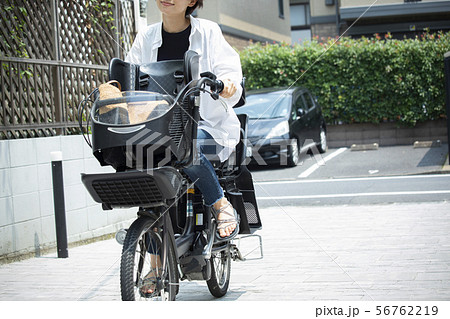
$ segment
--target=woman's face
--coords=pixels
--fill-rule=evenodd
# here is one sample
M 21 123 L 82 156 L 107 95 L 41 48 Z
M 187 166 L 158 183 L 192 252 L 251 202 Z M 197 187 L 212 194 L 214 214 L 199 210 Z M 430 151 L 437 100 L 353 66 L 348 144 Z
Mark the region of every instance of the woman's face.
M 196 0 L 156 0 L 156 3 L 158 8 L 163 14 L 172 15 L 181 15 L 182 13 L 183 17 L 185 13 L 187 8 L 194 5 L 198 1 Z

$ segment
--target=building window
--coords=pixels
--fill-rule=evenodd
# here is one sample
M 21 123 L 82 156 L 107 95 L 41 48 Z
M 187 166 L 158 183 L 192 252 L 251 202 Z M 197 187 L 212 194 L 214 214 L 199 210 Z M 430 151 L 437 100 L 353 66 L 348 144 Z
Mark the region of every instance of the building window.
M 300 43 L 305 40 L 311 40 L 311 27 L 310 4 L 291 4 L 290 8 L 290 12 L 291 30 L 292 43 Z
M 279 12 L 279 17 L 283 19 L 284 19 L 284 0 L 278 0 Z
M 291 27 L 294 29 L 295 28 L 309 28 L 310 26 L 310 13 L 309 4 L 302 4 L 298 5 L 292 5 L 290 8 Z

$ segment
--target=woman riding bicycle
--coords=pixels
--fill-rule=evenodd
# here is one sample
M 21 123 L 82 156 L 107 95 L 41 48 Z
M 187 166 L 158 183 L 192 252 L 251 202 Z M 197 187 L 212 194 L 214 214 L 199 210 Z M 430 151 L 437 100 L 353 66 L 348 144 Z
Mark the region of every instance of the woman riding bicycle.
M 201 103 L 199 109 L 201 120 L 198 124 L 198 134 L 197 139 L 199 160 L 184 171 L 203 194 L 205 205 L 213 207 L 215 212 L 219 235 L 223 239 L 232 239 L 238 232 L 238 220 L 236 212 L 225 197 L 212 164 L 205 155 L 215 154 L 221 161 L 225 161 L 230 155 L 239 141 L 240 133 L 240 123 L 232 107 L 238 102 L 242 92 L 242 73 L 239 55 L 225 40 L 219 27 L 216 23 L 207 20 L 194 18 L 190 15 L 195 9 L 203 7 L 203 0 L 156 0 L 157 7 L 162 12 L 162 22 L 147 26 L 145 30 L 139 32 L 125 61 L 136 64 L 141 64 L 159 61 L 183 59 L 185 52 L 189 50 L 195 51 L 200 57 L 199 63 L 200 73 L 209 71 L 216 75 L 224 84 L 220 100 L 213 100 L 207 93 L 201 94 Z

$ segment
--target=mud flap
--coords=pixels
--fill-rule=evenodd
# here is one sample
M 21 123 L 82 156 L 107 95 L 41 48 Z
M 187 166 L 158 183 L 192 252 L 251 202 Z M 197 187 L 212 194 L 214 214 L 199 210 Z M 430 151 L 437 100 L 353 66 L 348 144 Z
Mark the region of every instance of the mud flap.
M 243 205 L 243 209 L 238 210 L 241 217 L 241 224 L 244 219 L 248 224 L 248 232 L 244 232 L 247 234 L 252 233 L 257 230 L 262 228 L 262 225 L 258 209 L 252 177 L 251 173 L 245 165 L 241 165 L 238 175 L 235 180 L 236 187 L 238 188 L 242 202 L 237 205 Z M 242 229 L 240 233 L 244 233 Z
M 232 192 L 228 191 L 227 194 L 228 195 L 228 199 L 233 207 L 238 213 L 240 219 L 239 228 L 239 234 L 250 234 L 251 232 L 250 227 L 247 216 L 245 207 L 242 193 L 238 192 Z

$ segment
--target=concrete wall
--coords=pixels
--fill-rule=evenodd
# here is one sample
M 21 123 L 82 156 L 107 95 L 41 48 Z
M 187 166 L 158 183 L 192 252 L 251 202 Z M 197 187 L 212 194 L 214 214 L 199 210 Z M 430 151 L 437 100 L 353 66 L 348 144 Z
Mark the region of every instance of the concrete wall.
M 67 228 L 69 243 L 85 240 L 112 233 L 123 227 L 127 227 L 136 214 L 136 209 L 103 211 L 100 204 L 94 202 L 83 186 L 80 179 L 80 173 L 109 172 L 114 170 L 110 168 L 102 168 L 94 157 L 82 136 L 62 136 L 56 137 L 13 140 L 6 140 L 0 141 L 0 260 L 18 255 L 36 252 L 56 246 L 56 238 L 53 201 L 53 193 L 50 152 L 55 151 L 62 151 L 63 157 L 63 172 Z
M 284 18 L 279 18 L 279 12 L 278 1 L 268 0 L 259 0 L 257 4 L 257 9 L 255 9 L 255 3 L 251 1 L 233 0 L 214 0 L 218 4 L 217 9 L 219 13 L 219 24 L 250 34 L 270 40 L 290 43 L 291 39 L 290 33 L 289 2 L 284 0 Z M 199 17 L 202 17 L 202 12 L 199 10 Z M 205 2 L 205 6 L 210 4 Z
M 310 1 L 311 15 L 312 17 L 327 16 L 335 16 L 336 12 L 336 10 L 335 5 L 329 6 L 325 5 L 325 0 L 321 1 Z M 335 4 L 337 0 L 335 0 Z
M 416 141 L 434 141 L 439 140 L 443 143 L 448 143 L 447 130 L 447 125 L 446 120 L 438 120 L 419 123 L 414 127 L 408 127 L 398 126 L 393 123 L 367 124 L 335 125 L 327 125 L 327 138 L 329 147 L 349 147 L 353 144 L 366 144 L 377 143 L 381 146 L 406 145 L 411 145 Z
M 317 36 L 321 41 L 322 37 L 323 39 L 327 39 L 329 37 L 336 37 L 337 35 L 337 30 L 336 23 L 324 23 L 322 24 L 313 24 L 311 25 L 311 29 L 313 36 Z

